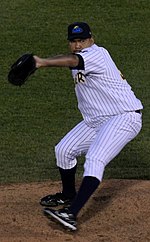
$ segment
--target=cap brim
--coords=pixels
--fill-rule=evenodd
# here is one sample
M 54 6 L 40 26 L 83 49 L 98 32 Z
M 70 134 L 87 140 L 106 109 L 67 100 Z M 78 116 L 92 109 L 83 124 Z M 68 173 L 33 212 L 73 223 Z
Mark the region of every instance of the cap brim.
M 68 37 L 67 39 L 71 41 L 71 40 L 78 39 L 85 39 L 93 37 L 90 35 L 81 35 L 81 37 L 78 33 L 78 35 L 73 35 Z

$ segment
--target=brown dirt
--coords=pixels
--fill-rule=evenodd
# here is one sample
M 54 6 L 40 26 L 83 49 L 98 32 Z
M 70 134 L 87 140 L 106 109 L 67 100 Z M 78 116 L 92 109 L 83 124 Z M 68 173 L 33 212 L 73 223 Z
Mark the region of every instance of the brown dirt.
M 38 204 L 41 197 L 50 193 L 54 193 L 60 190 L 60 182 L 47 182 L 41 183 L 21 184 L 4 186 L 0 186 L 0 242 L 69 242 L 131 242 L 146 242 L 150 241 L 150 181 L 128 180 L 104 180 L 100 187 L 79 214 L 78 219 L 78 228 L 77 232 L 67 232 L 58 224 L 46 218 L 42 213 L 43 208 Z

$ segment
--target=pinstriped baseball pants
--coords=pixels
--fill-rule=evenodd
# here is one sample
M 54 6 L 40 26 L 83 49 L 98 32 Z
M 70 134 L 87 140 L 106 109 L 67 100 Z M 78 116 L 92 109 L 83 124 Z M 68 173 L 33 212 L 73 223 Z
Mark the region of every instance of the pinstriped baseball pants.
M 67 134 L 64 137 L 55 147 L 55 153 L 57 161 L 57 166 L 66 169 L 71 169 L 76 165 L 77 161 L 77 157 L 81 155 L 85 155 L 84 172 L 83 176 L 93 176 L 102 181 L 104 170 L 106 166 L 114 157 L 118 155 L 125 145 L 135 138 L 140 131 L 142 126 L 142 115 L 138 113 L 132 112 L 128 112 L 123 114 L 114 116 L 107 117 L 105 121 L 101 122 L 96 128 L 92 128 L 86 125 L 84 121 L 81 122 L 77 125 Z

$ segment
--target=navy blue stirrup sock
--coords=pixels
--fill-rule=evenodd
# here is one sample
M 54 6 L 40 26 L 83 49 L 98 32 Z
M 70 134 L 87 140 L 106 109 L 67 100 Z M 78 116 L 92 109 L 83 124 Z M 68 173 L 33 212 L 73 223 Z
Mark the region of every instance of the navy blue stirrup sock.
M 59 171 L 61 176 L 62 184 L 62 193 L 68 198 L 72 198 L 76 195 L 75 182 L 75 177 L 77 165 L 72 168 L 70 169 L 63 169 L 59 167 Z
M 93 193 L 94 193 L 98 186 L 99 186 L 100 182 L 96 177 L 86 176 L 84 177 L 78 192 L 76 196 L 69 209 L 73 215 L 74 213 L 75 218 L 81 209 L 85 204 Z

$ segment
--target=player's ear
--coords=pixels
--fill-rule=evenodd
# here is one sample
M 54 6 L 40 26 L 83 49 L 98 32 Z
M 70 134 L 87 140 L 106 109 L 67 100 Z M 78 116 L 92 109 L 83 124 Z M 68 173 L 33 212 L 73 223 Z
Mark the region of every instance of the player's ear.
M 94 39 L 95 38 L 91 37 L 91 44 L 94 44 Z

